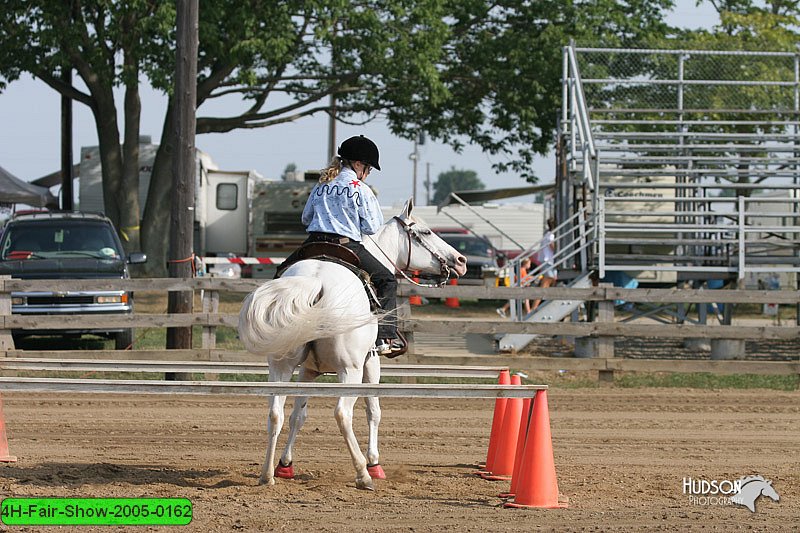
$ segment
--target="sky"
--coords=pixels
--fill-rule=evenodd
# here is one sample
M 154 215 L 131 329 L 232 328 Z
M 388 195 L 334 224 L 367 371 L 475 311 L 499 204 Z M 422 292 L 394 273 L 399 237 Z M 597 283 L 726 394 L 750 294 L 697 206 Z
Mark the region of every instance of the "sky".
M 31 181 L 60 169 L 60 96 L 42 82 L 26 76 L 9 84 L 0 96 L 0 166 L 24 181 Z M 225 170 L 254 170 L 267 179 L 278 179 L 288 164 L 293 163 L 302 170 L 323 168 L 327 163 L 328 129 L 327 115 L 322 114 L 292 123 L 262 129 L 233 131 L 223 134 L 204 134 L 196 137 L 196 146 L 210 155 L 219 168 Z M 379 148 L 382 171 L 372 173 L 370 183 L 377 189 L 381 205 L 400 205 L 412 195 L 413 181 L 412 142 L 392 135 L 386 122 L 378 120 L 362 126 L 337 125 L 337 144 L 352 135 L 363 134 L 375 141 Z M 491 167 L 497 161 L 476 146 L 468 145 L 458 154 L 448 146 L 428 140 L 420 147 L 417 170 L 417 203 L 426 205 L 426 193 L 423 185 L 429 163 L 431 181 L 435 181 L 439 173 L 455 168 L 475 171 L 487 189 L 525 186 L 526 182 L 515 173 L 509 172 L 498 174 Z M 145 85 L 141 90 L 142 106 L 141 134 L 151 136 L 154 143 L 159 141 L 167 98 Z M 668 19 L 670 23 L 688 28 L 709 27 L 718 21 L 716 14 L 708 1 L 695 7 L 695 0 L 677 0 L 675 8 Z M 73 106 L 73 162 L 79 162 L 80 147 L 97 145 L 97 137 L 91 112 L 83 105 L 76 102 Z M 552 153 L 536 159 L 532 168 L 542 184 L 554 181 L 555 161 Z M 238 102 L 226 102 L 220 112 L 235 113 L 243 108 Z M 198 115 L 211 114 L 202 106 Z

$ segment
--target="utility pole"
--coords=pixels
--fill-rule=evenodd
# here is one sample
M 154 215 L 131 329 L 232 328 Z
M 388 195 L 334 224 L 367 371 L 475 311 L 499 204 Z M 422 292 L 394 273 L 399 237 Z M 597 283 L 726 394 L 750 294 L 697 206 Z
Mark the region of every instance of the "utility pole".
M 424 132 L 418 132 L 415 133 L 413 148 L 413 152 L 409 155 L 409 159 L 413 161 L 412 188 L 412 198 L 415 205 L 417 204 L 417 168 L 419 157 L 418 145 L 425 145 L 425 137 Z
M 72 154 L 73 140 L 73 125 L 72 100 L 69 96 L 61 95 L 61 176 L 62 180 L 61 195 L 61 208 L 65 211 L 72 211 L 74 208 L 73 177 L 74 179 Z M 62 81 L 68 86 L 72 85 L 72 67 L 64 67 L 62 74 Z
M 330 94 L 330 101 L 329 125 L 328 132 L 328 157 L 325 165 L 330 162 L 337 153 L 336 134 L 336 98 L 334 94 Z
M 413 152 L 409 156 L 413 163 L 412 182 L 412 197 L 414 205 L 418 204 L 417 203 L 417 173 L 418 151 L 418 137 L 419 136 L 415 135 L 413 146 Z
M 193 253 L 193 241 L 195 182 L 196 85 L 197 81 L 198 33 L 199 0 L 177 0 L 177 47 L 175 88 L 176 100 L 176 151 L 173 165 L 169 263 L 169 275 L 174 278 L 191 278 L 194 260 Z M 175 327 L 167 329 L 167 349 L 190 349 L 192 342 L 191 327 Z M 192 313 L 193 291 L 171 291 L 169 295 L 168 313 Z M 168 375 L 167 379 L 185 376 L 177 374 Z
M 334 156 L 337 154 L 336 131 L 336 117 L 337 113 L 336 104 L 336 96 L 335 92 L 330 93 L 329 102 L 330 108 L 329 117 L 328 140 L 328 155 L 326 165 L 332 161 Z M 333 22 L 333 40 L 331 46 L 331 67 L 334 71 L 336 63 L 336 52 L 335 43 L 337 31 L 336 21 Z
M 431 163 L 426 161 L 426 179 L 425 183 L 426 187 L 426 205 L 431 205 L 431 190 L 430 171 Z

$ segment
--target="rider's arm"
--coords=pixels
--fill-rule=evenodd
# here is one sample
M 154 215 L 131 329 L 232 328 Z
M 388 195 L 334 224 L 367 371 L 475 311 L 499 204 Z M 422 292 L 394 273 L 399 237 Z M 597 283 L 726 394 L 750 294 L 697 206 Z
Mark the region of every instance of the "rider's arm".
M 377 199 L 371 189 L 366 185 L 360 189 L 362 202 L 358 205 L 360 224 L 360 229 L 363 234 L 370 235 L 375 234 L 384 223 L 384 218 Z
M 313 219 L 314 210 L 313 207 L 313 199 L 315 198 L 318 185 L 312 191 L 308 198 L 301 216 L 301 221 L 304 226 L 309 226 Z

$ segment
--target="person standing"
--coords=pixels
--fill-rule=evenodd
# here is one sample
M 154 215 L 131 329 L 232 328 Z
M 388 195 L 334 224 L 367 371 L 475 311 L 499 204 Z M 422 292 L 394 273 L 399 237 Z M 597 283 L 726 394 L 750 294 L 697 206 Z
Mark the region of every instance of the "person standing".
M 520 286 L 520 287 L 529 285 L 531 280 L 528 278 L 528 274 L 531 264 L 530 258 L 525 258 L 520 263 L 519 277 L 516 281 L 515 286 Z M 510 300 L 501 307 L 496 309 L 496 311 L 501 317 L 505 318 L 508 316 L 508 312 L 510 308 Z M 527 299 L 523 301 L 523 308 L 526 314 L 531 312 L 531 307 L 530 300 Z
M 547 221 L 547 230 L 538 245 L 539 250 L 536 254 L 536 259 L 542 269 L 540 287 L 544 288 L 554 286 L 557 280 L 557 269 L 555 265 L 554 259 L 556 247 L 556 240 L 554 232 L 555 226 L 555 219 L 551 216 Z M 531 311 L 535 311 L 541 303 L 541 299 L 536 299 L 531 307 Z
M 305 242 L 330 242 L 342 245 L 353 251 L 359 258 L 361 268 L 369 273 L 376 290 L 379 302 L 387 314 L 379 323 L 376 343 L 377 353 L 392 358 L 404 352 L 405 345 L 398 335 L 396 309 L 397 282 L 394 274 L 381 264 L 362 244 L 362 235 L 373 235 L 383 225 L 384 221 L 377 198 L 365 181 L 372 169 L 380 170 L 378 146 L 364 135 L 347 138 L 340 146 L 329 166 L 322 171 L 318 183 L 311 192 L 302 214 L 301 220 L 310 235 Z

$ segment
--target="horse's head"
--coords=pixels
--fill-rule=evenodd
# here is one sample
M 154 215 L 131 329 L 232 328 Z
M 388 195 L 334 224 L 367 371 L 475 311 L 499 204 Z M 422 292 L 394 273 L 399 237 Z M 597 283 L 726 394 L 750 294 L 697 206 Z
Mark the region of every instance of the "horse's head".
M 780 497 L 772 486 L 772 482 L 759 475 L 743 477 L 739 479 L 740 488 L 738 492 L 731 497 L 731 502 L 738 505 L 743 505 L 748 508 L 751 512 L 755 512 L 755 504 L 757 499 L 762 495 L 770 498 L 775 501 L 779 501 Z
M 405 204 L 401 213 L 393 218 L 408 238 L 400 239 L 398 267 L 406 271 L 418 271 L 428 273 L 440 273 L 446 276 L 453 274 L 460 276 L 464 275 L 467 269 L 466 258 L 432 231 L 424 221 L 412 215 L 413 205 L 413 200 L 409 199 Z
M 779 501 L 780 497 L 776 491 L 772 486 L 772 482 L 767 480 L 763 486 L 762 484 L 761 491 L 762 495 L 770 498 L 775 501 Z

